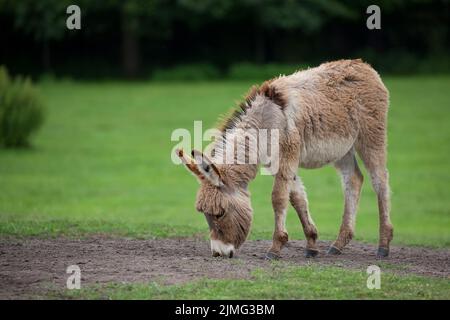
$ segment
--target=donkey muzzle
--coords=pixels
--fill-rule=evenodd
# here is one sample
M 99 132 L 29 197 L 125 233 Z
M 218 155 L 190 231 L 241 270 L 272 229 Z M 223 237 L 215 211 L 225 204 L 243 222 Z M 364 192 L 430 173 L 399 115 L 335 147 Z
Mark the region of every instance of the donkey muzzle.
M 235 249 L 233 244 L 226 244 L 224 243 L 220 240 L 211 240 L 211 250 L 213 257 L 217 257 L 219 256 L 232 258 L 234 254 Z

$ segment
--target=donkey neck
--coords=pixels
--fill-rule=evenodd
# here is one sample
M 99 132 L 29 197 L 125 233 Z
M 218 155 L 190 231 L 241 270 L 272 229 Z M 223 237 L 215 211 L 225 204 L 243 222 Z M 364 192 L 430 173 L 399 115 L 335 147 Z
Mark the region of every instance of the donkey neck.
M 260 129 L 266 127 L 258 113 L 253 113 L 249 112 L 242 115 L 234 122 L 232 127 L 223 132 L 221 139 L 221 150 L 225 156 L 224 163 L 224 168 L 227 172 L 227 176 L 235 182 L 246 188 L 249 182 L 255 178 L 260 164 L 260 146 L 259 139 Z

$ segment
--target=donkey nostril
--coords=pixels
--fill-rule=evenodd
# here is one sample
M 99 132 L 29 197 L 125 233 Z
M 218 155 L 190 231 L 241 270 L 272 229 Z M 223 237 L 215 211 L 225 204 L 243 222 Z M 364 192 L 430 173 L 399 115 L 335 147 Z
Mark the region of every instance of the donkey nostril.
M 232 258 L 234 254 L 234 251 L 230 251 L 229 256 L 229 258 Z
M 220 253 L 215 251 L 213 251 L 212 254 L 213 257 L 219 257 L 220 255 Z

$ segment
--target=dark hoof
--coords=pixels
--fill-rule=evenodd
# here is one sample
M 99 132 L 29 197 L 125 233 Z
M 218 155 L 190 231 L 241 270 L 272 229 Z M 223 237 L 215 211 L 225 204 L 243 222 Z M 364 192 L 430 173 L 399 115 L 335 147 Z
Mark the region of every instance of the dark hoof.
M 265 255 L 265 259 L 268 260 L 279 260 L 280 258 L 280 256 L 272 252 L 267 252 Z
M 314 249 L 306 249 L 305 253 L 305 257 L 308 258 L 312 258 L 317 256 L 319 252 L 318 250 Z
M 388 257 L 389 253 L 389 249 L 387 248 L 379 247 L 377 253 L 377 257 L 382 258 Z
M 334 255 L 339 255 L 343 252 L 334 246 L 330 246 L 330 247 L 327 252 L 327 254 Z

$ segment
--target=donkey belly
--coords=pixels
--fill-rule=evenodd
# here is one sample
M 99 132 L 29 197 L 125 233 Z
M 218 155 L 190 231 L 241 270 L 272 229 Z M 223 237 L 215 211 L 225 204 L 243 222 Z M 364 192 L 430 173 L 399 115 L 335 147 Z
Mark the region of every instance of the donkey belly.
M 355 137 L 335 137 L 327 139 L 313 138 L 305 142 L 301 150 L 300 159 L 300 167 L 309 169 L 318 168 L 339 160 L 351 149 L 355 141 Z

